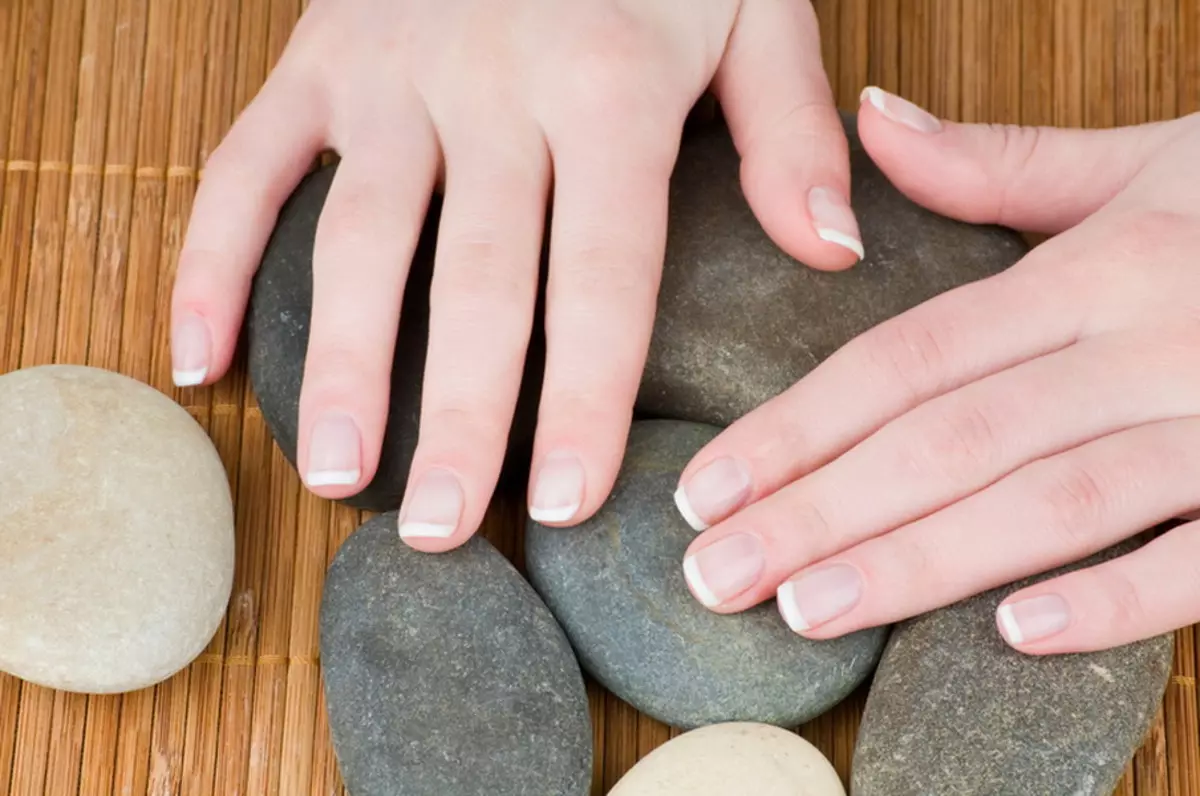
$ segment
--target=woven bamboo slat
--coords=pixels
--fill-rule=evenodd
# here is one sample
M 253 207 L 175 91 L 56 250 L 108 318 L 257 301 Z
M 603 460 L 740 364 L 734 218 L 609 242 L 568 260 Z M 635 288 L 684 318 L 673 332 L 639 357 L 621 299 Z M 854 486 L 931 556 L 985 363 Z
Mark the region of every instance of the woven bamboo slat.
M 225 463 L 237 504 L 237 570 L 229 612 L 207 649 L 187 670 L 157 687 L 126 695 L 89 697 L 48 691 L 0 674 L 0 796 L 258 796 L 340 796 L 344 793 L 329 738 L 321 680 L 317 628 L 323 571 L 364 515 L 309 495 L 271 440 L 248 383 L 242 357 L 229 377 L 211 388 L 175 389 L 170 380 L 167 311 L 173 275 L 202 165 L 277 61 L 305 0 L 0 0 L 0 372 L 50 362 L 85 363 L 133 375 L 177 399 L 209 433 Z M 867 82 L 895 90 L 945 116 L 960 120 L 1100 127 L 1162 119 L 1200 110 L 1200 0 L 814 0 L 822 32 L 822 53 L 840 106 L 852 109 Z M 1128 796 L 1200 796 L 1200 722 L 1195 679 L 1200 660 L 1195 627 L 1179 631 L 1174 670 L 1160 713 L 1116 792 Z M 589 683 L 596 755 L 592 792 L 602 795 L 641 757 L 677 734 Z M 797 730 L 821 748 L 847 778 L 865 693 L 862 688 L 838 708 Z M 520 495 L 500 495 L 483 532 L 521 567 Z

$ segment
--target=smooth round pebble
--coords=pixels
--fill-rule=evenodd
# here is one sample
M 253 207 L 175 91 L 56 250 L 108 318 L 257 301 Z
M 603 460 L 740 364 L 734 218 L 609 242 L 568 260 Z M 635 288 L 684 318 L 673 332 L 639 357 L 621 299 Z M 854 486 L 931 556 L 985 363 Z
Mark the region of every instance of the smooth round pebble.
M 432 555 L 418 552 L 399 541 L 395 512 L 374 517 L 356 531 L 340 549 L 328 574 L 321 612 L 321 654 L 331 732 L 343 779 L 353 796 L 584 796 L 589 792 L 592 767 L 592 735 L 585 683 L 565 636 L 532 588 L 495 548 L 478 534 L 453 551 Z
M 119 693 L 147 687 L 172 677 L 203 651 L 216 631 L 231 594 L 234 563 L 234 515 L 226 471 L 208 436 L 184 409 L 157 390 L 123 375 L 89 367 L 53 365 L 15 371 L 0 378 L 0 670 L 38 685 L 72 692 Z
M 691 457 L 720 431 L 713 426 L 666 420 L 633 422 L 625 458 L 611 498 L 589 520 L 569 529 L 552 528 L 530 521 L 526 531 L 527 574 L 566 632 L 584 668 L 606 688 L 641 711 L 673 726 L 688 728 L 729 721 L 756 721 L 790 728 L 833 708 L 871 674 L 887 638 L 887 628 L 872 628 L 832 640 L 812 641 L 790 631 L 772 600 L 740 613 L 721 615 L 706 609 L 688 591 L 682 571 L 683 555 L 696 534 L 680 516 L 672 497 L 680 473 Z
M 626 773 L 610 792 L 608 796 L 729 796 L 733 794 L 753 794 L 757 796 L 845 796 L 845 790 L 835 769 L 816 747 L 796 734 L 773 726 L 756 723 L 736 722 L 708 726 L 682 734 L 654 750 Z

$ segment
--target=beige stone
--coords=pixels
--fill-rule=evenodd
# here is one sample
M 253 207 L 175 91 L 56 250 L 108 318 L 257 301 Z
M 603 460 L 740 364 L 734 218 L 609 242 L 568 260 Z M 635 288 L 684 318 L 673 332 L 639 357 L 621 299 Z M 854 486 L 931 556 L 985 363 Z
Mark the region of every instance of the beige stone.
M 234 516 L 226 472 L 208 436 L 183 408 L 152 387 L 113 372 L 78 366 L 42 366 L 0 375 L 0 670 L 41 685 L 74 692 L 113 693 L 140 689 L 171 677 L 202 652 L 218 626 L 230 596 L 234 561 Z
M 652 752 L 626 773 L 608 796 L 740 796 L 747 793 L 756 796 L 845 796 L 845 791 L 835 770 L 818 749 L 799 736 L 774 726 L 756 723 L 735 722 L 707 726 L 680 735 Z

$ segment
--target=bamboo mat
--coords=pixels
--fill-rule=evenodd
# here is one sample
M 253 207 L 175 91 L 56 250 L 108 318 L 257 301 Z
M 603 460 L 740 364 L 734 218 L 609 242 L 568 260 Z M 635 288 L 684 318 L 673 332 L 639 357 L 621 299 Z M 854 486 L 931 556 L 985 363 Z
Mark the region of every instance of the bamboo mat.
M 177 390 L 171 385 L 167 330 L 170 287 L 200 168 L 239 110 L 253 97 L 302 10 L 302 0 L 0 0 L 0 371 L 54 362 L 84 363 L 127 373 L 175 397 L 207 428 L 226 464 L 237 502 L 238 555 L 235 587 L 227 617 L 207 651 L 187 670 L 155 688 L 122 696 L 90 697 L 51 692 L 0 675 L 0 796 L 197 796 L 247 794 L 338 796 L 343 793 L 330 746 L 320 684 L 316 622 L 323 572 L 339 544 L 360 522 L 359 513 L 309 496 L 270 439 L 240 361 L 230 376 L 212 388 Z M 864 84 L 880 84 L 953 119 L 1100 126 L 1167 118 L 1200 109 L 1200 0 L 816 0 L 830 77 L 842 106 L 852 109 Z M 1200 732 L 1197 721 L 1195 630 L 1179 632 L 1175 670 L 1159 718 L 1117 792 L 1126 796 L 1200 795 Z M 602 794 L 638 759 L 672 736 L 672 732 L 593 686 L 596 760 L 594 794 Z M 847 776 L 864 695 L 860 693 L 802 730 Z M 519 495 L 500 496 L 483 532 L 519 564 Z

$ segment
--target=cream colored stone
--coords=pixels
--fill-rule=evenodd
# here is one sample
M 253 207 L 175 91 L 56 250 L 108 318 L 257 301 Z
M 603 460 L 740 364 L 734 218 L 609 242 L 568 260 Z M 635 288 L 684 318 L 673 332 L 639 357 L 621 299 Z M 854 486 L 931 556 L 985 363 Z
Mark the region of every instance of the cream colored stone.
M 113 372 L 77 366 L 42 366 L 0 375 L 0 670 L 47 687 L 86 693 L 114 693 L 140 689 L 171 677 L 202 652 L 218 626 L 230 596 L 234 561 L 233 507 L 225 469 L 207 435 L 182 407 L 151 387 Z
M 845 796 L 845 791 L 835 770 L 818 749 L 796 734 L 765 724 L 734 722 L 702 727 L 679 736 L 653 751 L 627 772 L 610 792 L 609 796 L 760 796 Z

